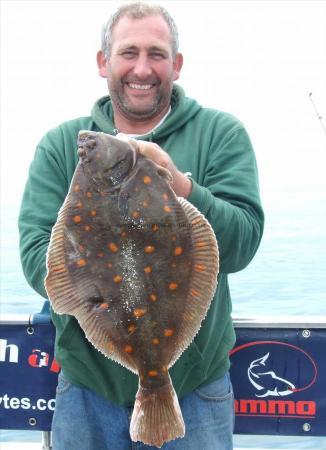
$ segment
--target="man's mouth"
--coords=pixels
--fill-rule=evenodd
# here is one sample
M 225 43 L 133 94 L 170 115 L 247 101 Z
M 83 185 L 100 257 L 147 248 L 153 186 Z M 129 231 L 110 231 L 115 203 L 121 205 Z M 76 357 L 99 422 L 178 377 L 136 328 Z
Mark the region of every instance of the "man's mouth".
M 141 84 L 128 82 L 126 83 L 129 88 L 137 90 L 147 90 L 151 89 L 154 85 L 155 84 Z

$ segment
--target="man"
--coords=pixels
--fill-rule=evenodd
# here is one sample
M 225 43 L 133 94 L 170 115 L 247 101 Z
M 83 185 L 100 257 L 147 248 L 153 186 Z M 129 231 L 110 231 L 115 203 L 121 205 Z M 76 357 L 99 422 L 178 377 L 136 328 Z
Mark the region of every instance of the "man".
M 195 340 L 170 370 L 172 381 L 178 395 L 186 427 L 185 437 L 164 444 L 163 448 L 169 450 L 232 450 L 233 408 L 233 395 L 228 373 L 229 363 L 228 353 L 234 344 L 235 338 L 230 315 L 231 305 L 227 274 L 243 269 L 253 257 L 261 239 L 263 227 L 263 214 L 260 202 L 255 157 L 249 138 L 242 124 L 230 115 L 215 110 L 202 108 L 195 100 L 186 97 L 182 89 L 173 83 L 178 79 L 182 66 L 182 56 L 178 51 L 177 31 L 173 20 L 162 7 L 142 4 L 123 5 L 109 21 L 103 31 L 102 48 L 97 57 L 100 76 L 107 78 L 110 97 L 104 97 L 95 103 L 91 116 L 64 123 L 47 133 L 40 142 L 31 166 L 20 213 L 21 257 L 26 278 L 36 291 L 46 297 L 44 282 L 46 271 L 45 258 L 52 227 L 66 195 L 77 163 L 76 142 L 79 129 L 88 129 L 113 134 L 124 133 L 139 140 L 140 149 L 143 154 L 170 171 L 173 177 L 172 187 L 177 195 L 185 197 L 203 213 L 211 224 L 218 239 L 220 255 L 220 271 L 218 287 L 208 314 Z M 53 424 L 54 450 L 148 449 L 152 447 L 140 443 L 132 444 L 129 434 L 130 415 L 137 387 L 137 377 L 122 367 L 102 355 L 87 342 L 74 317 L 52 314 L 57 329 L 56 344 L 56 357 L 62 368 L 57 391 L 57 401 Z

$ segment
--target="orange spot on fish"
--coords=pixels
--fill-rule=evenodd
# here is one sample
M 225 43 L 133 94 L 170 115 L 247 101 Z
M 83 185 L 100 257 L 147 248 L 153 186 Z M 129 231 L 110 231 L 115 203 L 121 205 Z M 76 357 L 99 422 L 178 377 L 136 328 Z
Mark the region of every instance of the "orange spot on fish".
M 135 325 L 131 324 L 132 325 L 129 325 L 127 330 L 128 330 L 129 333 L 133 333 L 136 329 L 137 327 Z
M 118 246 L 114 243 L 112 242 L 108 244 L 108 247 L 111 252 L 116 253 L 118 250 Z
M 162 372 L 165 373 L 168 371 L 168 370 L 166 366 L 162 366 Z
M 157 338 L 153 338 L 152 340 L 152 344 L 154 345 L 158 345 L 160 342 L 161 341 Z
M 122 231 L 124 232 L 121 232 L 121 237 L 125 237 L 127 235 L 126 231 Z
M 91 216 L 94 217 L 98 214 L 97 213 L 95 210 L 92 210 L 90 213 Z
M 169 290 L 173 290 L 172 291 L 177 289 L 178 288 L 178 284 L 175 282 L 171 282 L 168 286 Z
M 107 266 L 108 268 L 112 268 L 112 263 L 108 263 Z
M 165 212 L 170 212 L 173 210 L 167 205 L 165 205 L 163 209 L 164 209 Z
M 146 201 L 145 200 L 142 204 L 143 207 L 146 208 L 149 206 L 148 202 Z
M 132 346 L 128 344 L 128 345 L 125 346 L 124 349 L 125 352 L 130 354 L 131 353 L 133 352 L 133 348 Z
M 167 193 L 163 193 L 163 195 L 162 196 L 164 201 L 168 201 L 169 199 L 169 197 Z
M 82 208 L 83 205 L 81 201 L 78 201 L 76 205 L 76 207 L 81 208 Z
M 100 303 L 99 308 L 104 309 L 104 310 L 109 308 L 109 304 L 106 302 L 101 304 Z
M 146 175 L 145 177 L 144 175 L 143 181 L 145 185 L 148 185 L 152 183 L 152 181 L 151 177 Z
M 158 375 L 158 371 L 154 370 L 150 370 L 148 373 L 148 376 L 153 377 L 157 377 Z
M 140 212 L 139 211 L 135 211 L 132 213 L 132 217 L 136 219 L 139 218 L 140 214 Z
M 82 258 L 78 260 L 77 263 L 78 267 L 82 267 L 86 265 L 87 263 L 88 262 L 84 259 Z
M 86 195 L 88 198 L 92 198 L 93 194 L 92 193 L 88 191 L 86 194 Z
M 122 276 L 118 275 L 116 275 L 115 277 L 114 275 L 113 281 L 118 284 L 119 283 L 122 281 Z
M 74 192 L 78 192 L 80 189 L 80 185 L 77 184 L 74 188 L 74 190 L 73 188 Z
M 84 228 L 85 231 L 91 231 L 91 227 L 88 225 L 87 224 Z
M 200 241 L 196 243 L 195 246 L 195 247 L 199 248 L 203 248 L 203 247 L 207 246 L 207 243 L 202 241 Z
M 194 264 L 194 270 L 197 272 L 204 272 L 206 270 L 206 266 L 202 264 Z
M 152 231 L 156 232 L 158 229 L 159 228 L 157 224 L 153 224 L 152 227 Z
M 195 225 L 201 222 L 202 221 L 201 218 L 196 218 L 192 220 L 191 223 L 193 225 Z
M 81 221 L 82 220 L 80 215 L 77 215 L 73 217 L 73 221 L 76 223 L 80 223 Z
M 164 331 L 164 335 L 167 337 L 171 337 L 174 333 L 174 330 L 172 329 L 165 329 Z
M 152 272 L 152 270 L 151 266 L 147 266 L 144 268 L 144 272 L 147 274 L 148 274 Z
M 144 316 L 146 314 L 147 310 L 144 308 L 138 308 L 133 311 L 134 316 L 138 318 Z
M 146 246 L 144 249 L 145 253 L 150 254 L 154 252 L 155 248 L 154 246 L 150 245 Z
M 154 302 L 157 300 L 157 295 L 153 293 L 149 295 L 149 299 Z
M 178 247 L 175 247 L 174 251 L 174 255 L 177 256 L 181 255 L 183 252 L 183 248 L 180 246 L 176 246 Z

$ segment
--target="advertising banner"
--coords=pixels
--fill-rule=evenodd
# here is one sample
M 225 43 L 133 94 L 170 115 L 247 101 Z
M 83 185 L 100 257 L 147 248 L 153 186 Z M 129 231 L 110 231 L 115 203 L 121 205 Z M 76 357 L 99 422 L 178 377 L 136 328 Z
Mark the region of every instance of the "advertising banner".
M 237 342 L 230 354 L 231 358 L 231 375 L 235 396 L 236 427 L 235 432 L 239 434 L 295 435 L 300 436 L 304 435 L 325 436 L 326 432 L 326 390 L 325 386 L 326 372 L 325 344 L 326 338 L 326 329 L 262 328 L 238 328 L 237 333 Z
M 52 416 L 55 406 L 55 392 L 58 373 L 60 369 L 53 356 L 54 337 L 55 333 L 53 326 L 50 322 L 30 325 L 0 325 L 0 428 L 22 430 L 29 429 L 47 431 L 51 429 Z
M 235 433 L 240 434 L 292 435 L 301 436 L 307 435 L 326 436 L 326 364 L 325 351 L 326 329 L 263 328 L 238 328 L 236 345 L 230 354 L 231 364 L 231 377 L 235 395 L 235 410 L 236 414 Z M 52 323 L 40 316 L 38 323 L 27 325 L 0 325 L 0 428 L 22 430 L 29 429 L 49 431 L 55 406 L 55 391 L 60 368 L 55 360 L 53 351 L 55 331 Z

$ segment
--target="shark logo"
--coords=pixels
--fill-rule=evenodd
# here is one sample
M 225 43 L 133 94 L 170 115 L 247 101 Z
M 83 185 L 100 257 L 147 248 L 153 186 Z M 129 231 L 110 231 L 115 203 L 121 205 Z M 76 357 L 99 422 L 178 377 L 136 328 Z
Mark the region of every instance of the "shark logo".
M 256 394 L 255 393 L 256 397 L 260 397 L 275 396 L 273 397 L 286 396 L 292 394 L 296 389 L 294 384 L 287 380 L 276 375 L 275 371 L 269 370 L 266 371 L 266 361 L 269 357 L 270 353 L 268 351 L 264 356 L 253 361 L 250 364 L 247 371 L 249 379 L 251 383 L 261 394 Z

